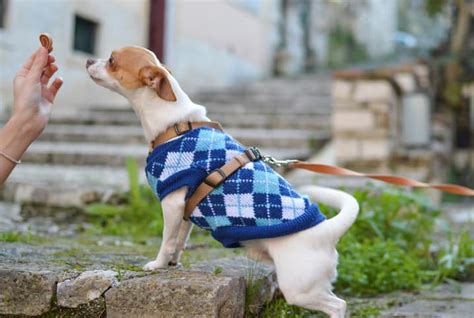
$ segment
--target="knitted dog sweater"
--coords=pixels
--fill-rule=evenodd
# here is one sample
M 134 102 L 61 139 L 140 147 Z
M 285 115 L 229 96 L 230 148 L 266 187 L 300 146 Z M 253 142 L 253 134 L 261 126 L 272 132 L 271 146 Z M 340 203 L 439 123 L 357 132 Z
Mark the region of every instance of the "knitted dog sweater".
M 212 191 L 193 211 L 190 220 L 200 227 L 212 231 L 212 236 L 226 247 L 239 247 L 242 241 L 283 236 L 307 229 L 325 220 L 317 205 L 310 202 L 308 198 L 297 193 L 289 183 L 262 161 L 255 161 L 247 164 L 225 180 L 222 184 Z M 218 130 L 206 127 L 202 127 L 191 131 L 178 138 L 158 146 L 147 158 L 146 175 L 151 188 L 160 200 L 164 199 L 168 194 L 184 186 L 188 186 L 187 199 L 211 172 L 220 167 L 237 155 L 242 153 L 246 150 L 230 136 Z

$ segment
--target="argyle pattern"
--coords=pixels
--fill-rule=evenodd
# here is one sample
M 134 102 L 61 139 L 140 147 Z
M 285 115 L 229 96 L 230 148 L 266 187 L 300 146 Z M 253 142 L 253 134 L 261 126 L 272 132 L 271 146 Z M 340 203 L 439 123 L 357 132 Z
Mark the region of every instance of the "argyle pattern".
M 247 164 L 232 175 L 222 184 L 211 192 L 195 209 L 189 219 L 197 225 L 213 232 L 214 237 L 230 248 L 238 246 L 242 240 L 286 235 L 312 226 L 325 219 L 316 205 L 311 203 L 307 198 L 297 193 L 288 182 L 262 161 L 255 161 Z M 184 186 L 188 186 L 187 198 L 191 195 L 209 173 L 218 168 L 237 155 L 245 151 L 244 147 L 227 134 L 207 127 L 203 127 L 191 131 L 179 138 L 158 146 L 147 159 L 146 174 L 150 185 L 157 196 L 162 200 L 171 192 Z

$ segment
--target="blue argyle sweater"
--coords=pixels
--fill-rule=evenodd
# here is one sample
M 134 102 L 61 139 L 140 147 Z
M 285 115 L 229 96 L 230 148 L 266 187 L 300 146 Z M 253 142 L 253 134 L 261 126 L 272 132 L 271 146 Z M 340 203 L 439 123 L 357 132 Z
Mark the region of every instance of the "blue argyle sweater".
M 195 209 L 189 219 L 198 226 L 212 231 L 212 235 L 226 247 L 239 247 L 241 241 L 263 238 L 269 238 L 287 235 L 309 228 L 325 220 L 317 205 L 294 191 L 291 185 L 262 161 L 254 161 L 247 164 L 229 177 L 218 187 L 211 192 Z M 150 186 L 159 199 L 163 200 L 168 194 L 184 186 L 188 186 L 187 199 L 211 172 L 222 166 L 228 161 L 245 150 L 238 142 L 228 135 L 218 130 L 206 127 L 202 127 L 191 131 L 178 138 L 156 147 L 147 159 L 146 174 Z

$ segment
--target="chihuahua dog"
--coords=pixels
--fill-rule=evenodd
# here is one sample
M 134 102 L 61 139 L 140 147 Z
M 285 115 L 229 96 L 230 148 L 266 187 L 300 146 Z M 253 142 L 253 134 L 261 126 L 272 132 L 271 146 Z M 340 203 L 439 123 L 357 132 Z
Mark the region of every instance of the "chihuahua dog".
M 147 159 L 147 177 L 153 189 L 161 200 L 164 216 L 164 227 L 162 243 L 156 259 L 146 264 L 143 269 L 151 271 L 177 264 L 184 249 L 193 223 L 213 231 L 213 236 L 229 247 L 243 245 L 252 258 L 271 262 L 275 267 L 279 286 L 287 302 L 307 309 L 323 311 L 332 317 L 344 317 L 347 303 L 332 293 L 332 281 L 336 278 L 337 252 L 335 248 L 338 239 L 346 232 L 356 219 L 359 209 L 357 201 L 349 194 L 332 189 L 313 186 L 307 186 L 299 190 L 306 195 L 301 196 L 289 186 L 283 178 L 275 173 L 265 163 L 258 161 L 248 163 L 221 186 L 213 191 L 192 213 L 190 222 L 183 219 L 186 200 L 194 189 L 189 180 L 203 181 L 208 173 L 243 150 L 229 136 L 210 128 L 205 127 L 187 132 L 168 141 L 154 150 Z M 193 103 L 166 67 L 162 65 L 153 52 L 141 47 L 126 47 L 113 51 L 108 59 L 89 59 L 86 64 L 87 72 L 96 83 L 122 95 L 129 100 L 142 125 L 146 139 L 152 145 L 155 138 L 177 123 L 210 121 L 203 106 Z M 326 220 L 319 212 L 317 205 L 310 202 L 308 196 L 315 202 L 321 202 L 340 210 L 336 216 Z M 206 210 L 213 210 L 219 206 L 230 215 L 206 215 Z M 182 170 L 188 170 L 186 177 L 178 178 L 177 165 L 186 166 Z M 274 210 L 284 221 L 269 215 Z M 202 160 L 195 159 L 203 154 L 209 155 Z M 264 180 L 252 179 L 257 175 L 263 176 Z M 235 193 L 239 187 L 249 189 Z M 237 232 L 241 234 L 240 238 L 231 235 Z M 199 162 L 202 166 L 201 170 L 195 167 Z M 211 151 L 216 158 L 209 159 Z

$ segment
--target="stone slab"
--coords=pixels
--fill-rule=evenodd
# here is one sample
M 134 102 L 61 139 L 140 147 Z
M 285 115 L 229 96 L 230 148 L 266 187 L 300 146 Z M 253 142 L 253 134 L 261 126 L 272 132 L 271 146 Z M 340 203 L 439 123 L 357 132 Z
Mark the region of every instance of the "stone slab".
M 338 80 L 334 80 L 332 84 L 332 97 L 335 99 L 339 99 L 346 100 L 351 99 L 353 91 L 353 83 L 349 81 Z
M 49 311 L 51 307 L 52 300 L 55 292 L 55 288 L 58 277 L 54 272 L 46 271 L 18 271 L 0 268 L 0 284 L 1 288 L 0 297 L 0 314 L 19 315 L 39 315 Z
M 69 308 L 75 308 L 87 304 L 100 298 L 105 291 L 111 287 L 117 284 L 116 272 L 109 270 L 105 271 L 101 270 L 95 270 L 93 271 L 86 271 L 81 273 L 78 277 L 59 282 L 57 286 L 57 302 L 59 306 Z
M 384 102 L 388 102 L 392 101 L 395 97 L 395 93 L 391 85 L 387 81 L 381 80 L 372 80 L 374 81 L 366 80 L 361 80 L 356 82 L 354 90 L 354 100 L 360 103 L 378 101 Z
M 333 131 L 336 133 L 346 131 L 366 131 L 375 128 L 376 124 L 375 116 L 371 111 L 363 109 L 358 110 L 339 110 L 334 112 L 332 117 Z
M 118 285 L 105 293 L 107 308 L 107 317 L 237 317 L 243 317 L 245 300 L 245 284 L 243 278 L 235 278 L 216 275 L 201 272 L 167 271 L 153 275 L 123 281 Z

